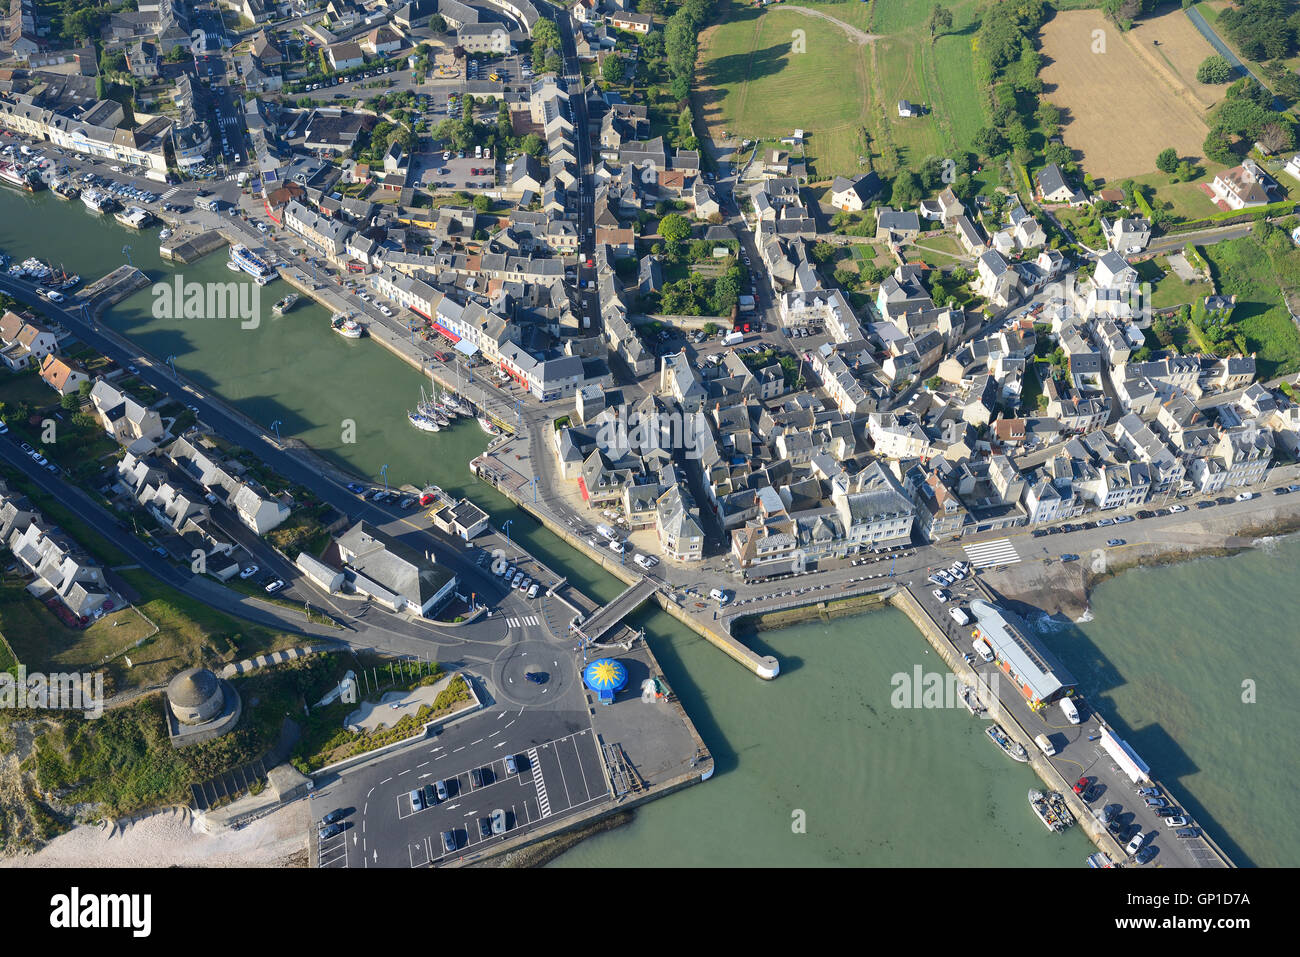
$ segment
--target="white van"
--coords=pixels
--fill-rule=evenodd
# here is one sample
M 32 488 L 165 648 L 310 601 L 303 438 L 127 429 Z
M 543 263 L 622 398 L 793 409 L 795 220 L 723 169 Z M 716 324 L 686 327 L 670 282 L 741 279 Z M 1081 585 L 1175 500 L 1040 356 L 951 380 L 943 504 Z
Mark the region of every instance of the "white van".
M 974 642 L 974 649 L 983 662 L 993 662 L 995 655 L 985 639 L 981 638 Z
M 1076 725 L 1080 724 L 1080 716 L 1076 706 L 1070 697 L 1062 697 L 1059 702 L 1059 707 L 1071 725 Z
M 604 538 L 611 541 L 615 536 L 614 530 L 608 526 L 602 524 L 597 526 L 596 531 Z
M 720 589 L 714 588 L 709 592 L 709 597 L 719 602 L 720 605 L 725 605 L 728 599 L 726 592 Z
M 965 626 L 969 624 L 970 619 L 966 612 L 961 607 L 954 607 L 949 610 L 950 617 L 960 626 Z
M 1042 752 L 1047 756 L 1051 756 L 1056 753 L 1056 749 L 1049 739 L 1046 734 L 1040 734 L 1035 737 L 1035 742 Z

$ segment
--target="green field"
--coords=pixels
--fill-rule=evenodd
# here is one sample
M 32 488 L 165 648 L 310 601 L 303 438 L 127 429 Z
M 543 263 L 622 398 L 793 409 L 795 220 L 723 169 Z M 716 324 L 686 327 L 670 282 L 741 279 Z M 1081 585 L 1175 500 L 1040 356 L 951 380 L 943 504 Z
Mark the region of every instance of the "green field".
M 1251 236 L 1215 244 L 1203 248 L 1221 295 L 1238 295 L 1238 301 L 1231 317 L 1231 331 L 1245 340 L 1245 352 L 1257 353 L 1258 378 L 1263 380 L 1300 371 L 1300 331 L 1290 316 L 1283 298 L 1283 288 L 1293 295 L 1300 291 L 1300 250 L 1294 247 L 1283 231 L 1281 240 L 1264 245 Z
M 815 3 L 800 4 L 879 38 L 864 45 L 851 38 L 836 24 L 779 6 L 758 9 L 733 4 L 721 10 L 718 23 L 702 35 L 695 110 L 713 132 L 759 140 L 776 140 L 799 128 L 809 134 L 806 146 L 810 180 L 825 181 L 836 175 L 853 175 L 870 166 L 888 177 L 904 166 L 915 167 L 929 155 L 948 155 L 968 147 L 972 135 L 986 123 L 982 100 L 974 85 L 972 45 L 977 4 L 972 0 L 947 5 L 955 17 L 952 33 L 931 44 L 925 22 L 934 3 L 920 0 L 892 0 L 888 3 Z M 926 105 L 931 110 L 925 116 L 903 119 L 896 115 L 899 98 Z M 792 52 L 792 32 L 802 29 L 807 53 Z M 863 133 L 870 135 L 870 157 Z

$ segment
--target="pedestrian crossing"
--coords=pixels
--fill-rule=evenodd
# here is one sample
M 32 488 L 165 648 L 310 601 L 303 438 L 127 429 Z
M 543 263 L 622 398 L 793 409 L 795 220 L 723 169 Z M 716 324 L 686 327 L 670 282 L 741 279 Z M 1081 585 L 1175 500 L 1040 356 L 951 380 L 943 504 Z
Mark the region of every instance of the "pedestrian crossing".
M 538 756 L 538 752 L 534 747 L 527 751 L 538 801 L 540 816 L 544 818 L 551 815 L 551 811 L 547 791 Z
M 173 187 L 160 196 L 162 200 L 168 200 L 179 192 L 179 187 Z
M 538 616 L 525 616 L 520 618 L 507 618 L 507 625 L 511 628 L 516 628 L 528 626 L 538 626 L 540 623 Z
M 962 546 L 972 565 L 977 568 L 983 568 L 1020 562 L 1021 558 L 1009 539 L 1004 538 L 990 541 Z

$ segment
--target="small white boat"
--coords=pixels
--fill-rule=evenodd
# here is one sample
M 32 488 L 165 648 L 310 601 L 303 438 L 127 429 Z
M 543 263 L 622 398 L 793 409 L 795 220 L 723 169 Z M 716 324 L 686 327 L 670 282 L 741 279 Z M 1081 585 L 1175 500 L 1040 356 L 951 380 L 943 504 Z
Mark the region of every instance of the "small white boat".
M 353 319 L 341 314 L 336 314 L 331 323 L 332 328 L 340 335 L 346 338 L 354 339 L 358 339 L 362 337 L 364 333 L 364 328 Z
M 1003 751 L 1009 757 L 1018 762 L 1028 763 L 1028 755 L 1024 747 L 1009 737 L 999 725 L 995 724 L 986 728 L 986 733 Z
M 172 234 L 172 230 L 169 228 L 164 228 L 160 231 L 159 236 L 160 240 L 165 240 L 169 238 Z
M 476 419 L 484 432 L 490 435 L 497 435 L 501 434 L 501 430 L 496 426 L 485 416 L 480 416 Z

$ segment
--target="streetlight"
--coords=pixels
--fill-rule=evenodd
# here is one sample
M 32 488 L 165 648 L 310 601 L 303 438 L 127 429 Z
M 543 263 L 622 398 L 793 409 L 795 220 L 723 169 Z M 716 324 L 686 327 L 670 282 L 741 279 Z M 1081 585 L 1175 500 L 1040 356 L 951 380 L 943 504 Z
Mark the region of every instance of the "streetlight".
M 168 355 L 165 359 L 166 364 L 172 369 L 173 375 L 178 377 L 178 375 L 175 368 L 174 361 L 175 356 L 174 355 Z
M 271 428 L 275 433 L 277 440 L 280 440 L 279 426 L 280 426 L 282 420 L 276 419 L 271 424 Z
M 506 534 L 507 548 L 508 552 L 510 545 L 509 528 L 513 520 L 508 520 L 503 523 L 502 530 Z
M 131 259 L 130 252 L 132 247 L 128 244 L 122 247 L 122 253 L 126 256 L 129 266 L 134 266 Z
M 387 471 L 389 467 L 387 463 L 380 467 L 379 475 L 383 479 L 385 492 L 388 492 L 387 477 Z

